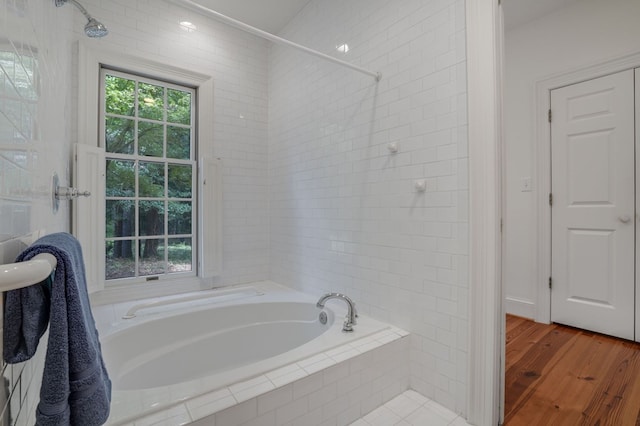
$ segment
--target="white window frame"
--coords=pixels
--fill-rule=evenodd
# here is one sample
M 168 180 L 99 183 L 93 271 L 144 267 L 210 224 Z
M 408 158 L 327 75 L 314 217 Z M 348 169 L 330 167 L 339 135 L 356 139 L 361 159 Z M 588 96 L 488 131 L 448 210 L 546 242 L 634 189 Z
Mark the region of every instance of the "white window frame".
M 198 145 L 198 224 L 196 228 L 200 238 L 197 267 L 198 276 L 188 278 L 166 279 L 133 285 L 111 286 L 105 287 L 104 268 L 105 258 L 104 245 L 105 227 L 104 220 L 97 221 L 98 229 L 92 228 L 90 232 L 81 226 L 83 215 L 74 208 L 72 230 L 83 246 L 88 281 L 92 282 L 92 302 L 100 304 L 207 289 L 215 286 L 215 277 L 221 274 L 222 233 L 221 228 L 221 167 L 213 149 L 213 80 L 210 75 L 169 65 L 145 58 L 127 55 L 122 53 L 88 46 L 82 41 L 78 41 L 79 82 L 78 87 L 78 142 L 96 149 L 99 145 L 100 125 L 99 121 L 100 71 L 102 66 L 196 88 L 196 138 Z M 74 176 L 75 185 L 83 187 L 82 183 Z M 95 213 L 103 218 L 104 211 Z M 95 197 L 105 198 L 102 192 Z M 92 203 L 97 206 L 105 203 Z M 202 214 L 206 208 L 207 214 Z
M 192 97 L 192 107 L 189 128 L 194 130 L 191 134 L 190 149 L 191 155 L 189 159 L 174 159 L 166 156 L 162 157 L 146 157 L 135 152 L 131 154 L 105 153 L 106 158 L 128 161 L 147 162 L 187 166 L 191 166 L 193 171 L 191 185 L 192 197 L 186 201 L 192 202 L 192 231 L 188 236 L 192 241 L 192 256 L 191 271 L 169 273 L 165 271 L 159 274 L 139 275 L 137 262 L 135 276 L 124 278 L 115 278 L 107 280 L 105 285 L 109 287 L 121 285 L 137 285 L 142 282 L 171 279 L 176 280 L 197 275 L 198 236 L 197 219 L 198 192 L 197 187 L 197 166 L 198 144 L 195 135 L 197 128 L 195 117 L 197 113 L 197 90 L 191 87 L 119 70 L 115 70 L 102 66 L 101 70 L 100 87 L 100 96 L 104 95 L 106 91 L 105 78 L 109 75 L 120 78 L 135 80 L 140 83 L 156 85 L 161 85 L 166 88 L 190 93 Z M 107 113 L 105 100 L 100 98 L 99 120 L 100 124 L 99 139 L 99 145 L 106 150 L 105 130 Z M 164 238 L 176 238 L 168 233 L 168 211 L 163 218 L 165 231 L 163 235 L 143 237 L 139 234 L 122 238 L 137 240 Z M 139 122 L 147 123 L 151 122 L 160 123 L 159 121 L 148 120 L 135 115 L 131 117 L 122 117 Z M 146 199 L 137 193 L 132 197 L 124 197 L 137 203 Z M 153 198 L 154 201 L 165 201 L 171 197 L 167 195 Z M 183 128 L 179 123 L 172 123 L 168 121 L 161 121 L 165 125 L 175 125 Z M 135 217 L 136 225 L 140 219 L 136 212 Z M 168 250 L 165 250 L 165 263 L 167 260 Z M 180 201 L 178 198 L 172 201 Z

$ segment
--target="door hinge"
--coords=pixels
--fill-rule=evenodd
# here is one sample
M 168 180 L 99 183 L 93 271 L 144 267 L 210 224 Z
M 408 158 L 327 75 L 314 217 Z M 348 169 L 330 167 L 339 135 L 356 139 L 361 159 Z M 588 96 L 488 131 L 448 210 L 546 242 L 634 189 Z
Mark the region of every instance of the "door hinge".
M 549 205 L 552 206 L 553 206 L 553 194 L 551 193 L 549 193 Z
M 552 289 L 552 279 L 553 278 L 549 277 L 549 282 L 548 280 L 549 285 L 549 289 Z
M 552 121 L 552 111 L 550 108 L 548 111 L 548 122 L 551 123 Z

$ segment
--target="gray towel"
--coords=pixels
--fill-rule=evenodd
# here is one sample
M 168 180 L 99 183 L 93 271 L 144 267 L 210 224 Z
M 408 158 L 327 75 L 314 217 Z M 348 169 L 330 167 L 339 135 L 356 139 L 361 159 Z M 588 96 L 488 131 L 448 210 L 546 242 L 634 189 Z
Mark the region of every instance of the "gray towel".
M 50 253 L 56 257 L 57 265 L 49 297 L 46 285 L 38 285 L 11 291 L 6 293 L 4 333 L 4 359 L 10 363 L 20 362 L 32 357 L 49 320 L 49 337 L 39 404 L 37 408 L 36 419 L 37 425 L 47 426 L 52 425 L 95 426 L 104 424 L 109 416 L 111 395 L 111 383 L 102 358 L 100 345 L 94 319 L 92 315 L 86 286 L 85 271 L 81 248 L 77 240 L 68 233 L 58 233 L 45 236 L 21 253 L 17 261 L 28 260 L 41 253 Z

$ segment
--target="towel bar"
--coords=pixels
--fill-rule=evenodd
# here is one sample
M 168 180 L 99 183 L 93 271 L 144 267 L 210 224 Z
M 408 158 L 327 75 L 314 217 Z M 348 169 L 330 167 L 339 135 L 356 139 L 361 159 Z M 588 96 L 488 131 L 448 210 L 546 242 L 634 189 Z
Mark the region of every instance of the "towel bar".
M 46 253 L 37 254 L 32 260 L 9 264 L 4 264 L 0 265 L 0 292 L 8 291 L 25 287 L 42 282 L 55 270 L 57 262 L 56 258 L 52 254 Z

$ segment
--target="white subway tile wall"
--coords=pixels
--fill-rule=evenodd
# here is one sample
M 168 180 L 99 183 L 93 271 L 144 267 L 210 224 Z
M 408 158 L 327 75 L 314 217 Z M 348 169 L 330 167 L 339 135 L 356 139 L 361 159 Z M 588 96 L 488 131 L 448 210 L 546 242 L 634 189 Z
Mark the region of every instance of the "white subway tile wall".
M 70 131 L 72 127 L 71 104 L 72 100 L 71 49 L 71 15 L 57 13 L 54 7 L 42 7 L 41 1 L 13 0 L 0 0 L 0 247 L 0 263 L 12 263 L 19 251 L 5 248 L 17 241 L 11 237 L 24 236 L 38 230 L 66 230 L 69 218 L 69 207 L 63 205 L 57 214 L 53 214 L 50 189 L 53 172 L 57 172 L 63 184 L 68 183 L 70 168 Z M 0 425 L 30 425 L 35 423 L 35 408 L 37 404 L 48 335 L 44 335 L 35 357 L 21 364 L 7 365 L 2 361 L 2 382 L 0 386 Z
M 311 293 L 338 291 L 353 297 L 361 311 L 411 331 L 411 387 L 458 413 L 466 411 L 467 372 L 468 216 L 465 20 L 464 0 L 324 0 L 310 2 L 282 33 L 286 38 L 371 70 L 382 72 L 382 79 L 377 85 L 371 77 L 280 46 L 271 47 L 269 74 L 269 149 L 271 280 Z M 425 182 L 425 192 L 416 192 L 415 181 Z M 339 51 L 336 47 L 348 44 L 348 52 Z M 397 144 L 397 154 L 388 148 L 392 143 Z
M 0 240 L 42 229 L 48 232 L 69 231 L 69 207 L 66 202 L 55 216 L 50 207 L 50 179 L 55 170 L 65 185 L 70 181 L 71 144 L 76 141 L 77 96 L 75 41 L 82 38 L 89 45 L 118 51 L 209 74 L 214 77 L 214 141 L 200 141 L 200 151 L 223 159 L 224 223 L 224 271 L 217 283 L 223 285 L 271 279 L 308 292 L 343 291 L 354 299 L 362 311 L 411 331 L 411 387 L 460 414 L 466 407 L 467 374 L 468 222 L 464 0 L 312 0 L 284 32 L 288 38 L 384 74 L 377 86 L 371 78 L 291 50 L 284 49 L 161 0 L 82 0 L 85 7 L 111 30 L 108 38 L 88 41 L 83 34 L 85 19 L 71 4 L 57 9 L 52 0 L 0 0 Z M 23 381 L 20 400 L 37 399 L 37 392 Z M 183 19 L 193 22 L 199 30 L 187 33 L 177 23 Z M 415 180 L 424 180 L 426 192 L 414 192 Z M 399 151 L 392 155 L 387 145 L 397 142 Z M 347 53 L 337 52 L 336 45 L 349 44 Z
M 68 207 L 63 205 L 57 215 L 53 215 L 50 189 L 52 174 L 56 171 L 64 185 L 69 179 L 71 112 L 72 87 L 70 42 L 72 35 L 68 29 L 71 25 L 71 16 L 59 13 L 53 8 L 42 7 L 38 1 L 16 0 L 0 0 L 0 242 L 12 237 L 25 235 L 40 229 L 63 230 L 68 224 Z

